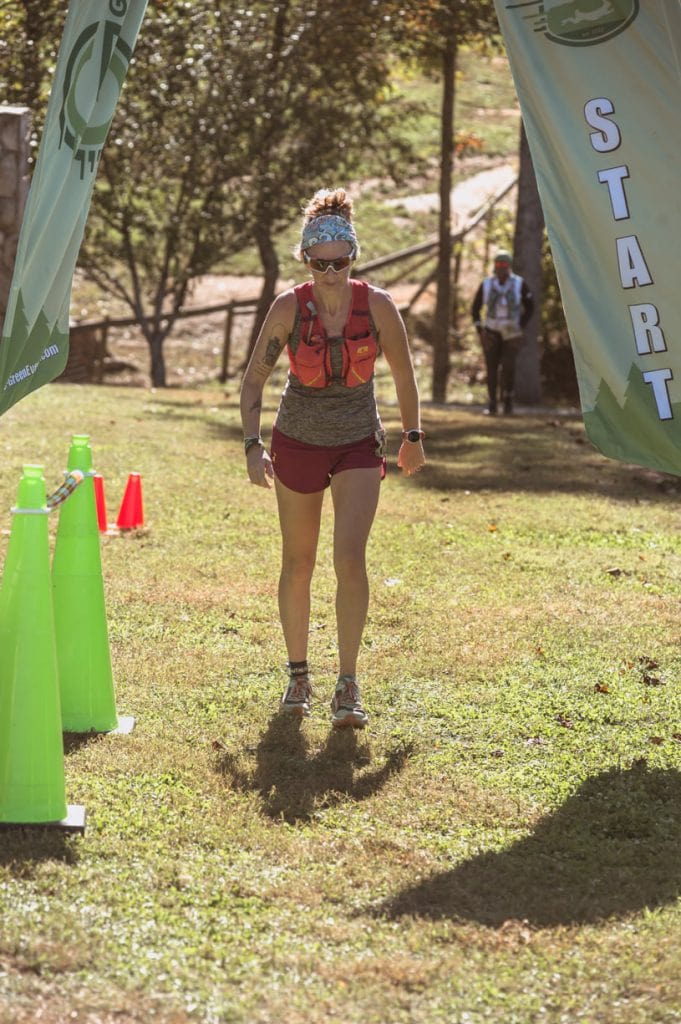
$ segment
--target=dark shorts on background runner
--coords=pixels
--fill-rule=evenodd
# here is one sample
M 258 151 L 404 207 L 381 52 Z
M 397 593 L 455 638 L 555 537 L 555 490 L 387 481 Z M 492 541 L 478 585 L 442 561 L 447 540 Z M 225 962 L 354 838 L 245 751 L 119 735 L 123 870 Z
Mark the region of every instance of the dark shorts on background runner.
M 328 487 L 332 476 L 344 470 L 362 468 L 381 468 L 381 480 L 385 477 L 385 456 L 377 454 L 377 450 L 382 444 L 382 439 L 372 435 L 361 440 L 338 446 L 326 446 L 312 445 L 292 439 L 273 426 L 270 451 L 275 474 L 284 486 L 299 493 L 312 493 L 320 491 Z

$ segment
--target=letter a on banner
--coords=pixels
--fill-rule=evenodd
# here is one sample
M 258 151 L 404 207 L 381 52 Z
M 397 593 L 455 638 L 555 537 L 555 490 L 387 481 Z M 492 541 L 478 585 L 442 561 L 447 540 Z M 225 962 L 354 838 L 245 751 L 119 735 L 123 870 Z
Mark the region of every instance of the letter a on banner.
M 71 284 L 84 229 L 99 161 L 148 0 L 75 0 L 69 6 L 48 107 L 43 134 L 20 233 L 15 264 L 0 345 L 0 414 L 31 392 L 59 375 L 67 362 Z
M 573 349 L 586 431 L 593 443 L 610 457 L 681 475 L 681 285 L 678 280 L 681 192 L 678 169 L 681 150 L 681 3 L 664 0 L 495 0 L 530 146 Z

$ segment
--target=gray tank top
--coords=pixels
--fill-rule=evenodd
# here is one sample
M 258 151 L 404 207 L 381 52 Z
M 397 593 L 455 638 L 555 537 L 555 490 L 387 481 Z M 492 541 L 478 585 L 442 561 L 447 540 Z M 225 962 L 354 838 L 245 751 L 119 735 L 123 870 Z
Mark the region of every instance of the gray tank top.
M 304 385 L 289 371 L 274 423 L 283 434 L 295 440 L 309 444 L 325 446 L 335 446 L 351 443 L 373 435 L 382 428 L 376 401 L 373 377 L 365 383 L 349 388 L 342 379 L 332 379 L 326 388 L 317 388 Z M 340 338 L 328 338 L 328 343 L 331 347 L 331 362 L 333 368 L 342 357 L 340 349 L 344 340 Z M 296 347 L 299 336 L 299 311 L 297 311 L 289 342 Z M 372 321 L 372 330 L 377 333 Z

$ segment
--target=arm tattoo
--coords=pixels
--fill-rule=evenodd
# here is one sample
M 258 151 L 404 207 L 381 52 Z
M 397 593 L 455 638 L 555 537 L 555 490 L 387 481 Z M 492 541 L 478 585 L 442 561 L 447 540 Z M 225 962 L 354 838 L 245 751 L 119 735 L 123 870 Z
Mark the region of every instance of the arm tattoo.
M 274 366 L 284 346 L 276 335 L 269 340 L 264 357 L 264 363 L 271 368 Z

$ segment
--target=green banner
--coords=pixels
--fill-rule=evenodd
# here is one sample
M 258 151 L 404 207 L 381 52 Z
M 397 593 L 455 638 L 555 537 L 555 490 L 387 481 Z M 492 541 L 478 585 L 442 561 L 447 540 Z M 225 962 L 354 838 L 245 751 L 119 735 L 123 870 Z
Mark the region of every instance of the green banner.
M 44 130 L 22 224 L 0 347 L 0 414 L 63 371 L 68 355 L 69 308 L 73 274 L 83 234 L 98 165 L 148 0 L 73 0 L 69 7 L 45 121 Z
M 681 4 L 676 0 L 495 0 L 528 137 L 573 348 L 586 431 L 593 444 L 610 457 L 681 475 L 681 287 L 677 282 L 680 218 L 679 156 L 681 152 Z

